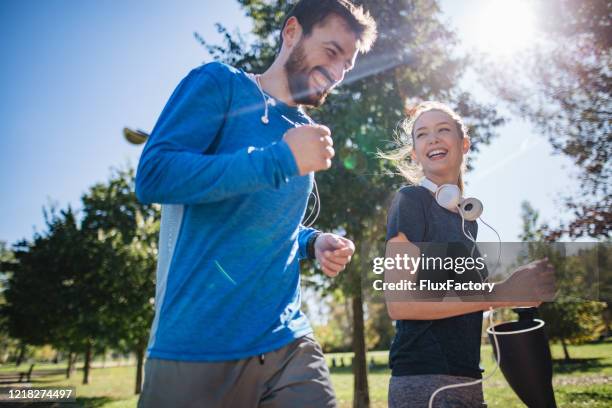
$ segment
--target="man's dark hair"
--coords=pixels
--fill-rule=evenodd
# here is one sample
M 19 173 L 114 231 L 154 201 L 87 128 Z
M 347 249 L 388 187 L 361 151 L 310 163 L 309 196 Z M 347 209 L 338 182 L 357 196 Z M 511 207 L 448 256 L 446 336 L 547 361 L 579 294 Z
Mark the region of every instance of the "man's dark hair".
M 302 28 L 304 37 L 309 36 L 315 26 L 324 22 L 326 18 L 332 14 L 338 16 L 344 20 L 355 34 L 357 38 L 357 48 L 361 53 L 365 53 L 369 51 L 376 38 L 377 34 L 376 24 L 374 20 L 368 12 L 364 10 L 362 6 L 357 6 L 347 0 L 300 0 L 293 7 L 286 16 L 281 29 L 281 36 L 279 50 L 282 46 L 283 41 L 282 36 L 282 31 L 290 17 L 296 17 Z

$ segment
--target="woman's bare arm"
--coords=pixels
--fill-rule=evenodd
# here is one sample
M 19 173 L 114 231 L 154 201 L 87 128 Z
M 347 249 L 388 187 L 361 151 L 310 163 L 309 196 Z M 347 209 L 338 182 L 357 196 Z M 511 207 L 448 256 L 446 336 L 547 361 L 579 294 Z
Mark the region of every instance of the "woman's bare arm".
M 392 320 L 434 320 L 457 316 L 479 311 L 483 311 L 492 308 L 524 306 L 538 307 L 541 302 L 480 301 L 475 302 L 455 301 L 450 302 L 438 301 L 432 301 L 424 302 L 401 300 L 391 300 L 387 299 L 386 303 L 388 314 Z M 403 243 L 402 248 L 404 248 L 410 257 L 418 258 L 420 255 L 420 250 L 416 245 L 412 244 L 402 232 L 399 232 L 397 236 L 390 239 L 388 242 L 393 243 Z M 385 276 L 387 281 L 399 280 L 399 276 L 393 276 L 398 272 L 392 271 L 385 271 Z M 416 280 L 416 274 L 404 274 L 400 278 Z M 387 251 L 386 256 L 391 257 L 395 256 L 387 245 Z

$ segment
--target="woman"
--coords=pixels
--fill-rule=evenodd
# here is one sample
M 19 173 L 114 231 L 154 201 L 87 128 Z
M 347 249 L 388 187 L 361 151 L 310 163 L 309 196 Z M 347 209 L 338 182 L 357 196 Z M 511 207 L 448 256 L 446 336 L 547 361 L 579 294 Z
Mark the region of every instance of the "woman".
M 443 103 L 425 102 L 419 105 L 403 127 L 408 142 L 397 150 L 382 156 L 395 162 L 401 173 L 414 186 L 404 187 L 397 192 L 388 214 L 387 239 L 387 257 L 391 246 L 405 248 L 409 255 L 418 258 L 421 250 L 414 243 L 460 243 L 471 249 L 478 233 L 476 221 L 468 221 L 458 206 L 443 208 L 433 194 L 437 187 L 444 185 L 456 185 L 462 196 L 464 188 L 463 182 L 464 156 L 469 152 L 470 142 L 467 130 L 460 117 Z M 409 407 L 427 407 L 433 394 L 442 387 L 452 384 L 473 383 L 482 377 L 482 370 L 479 366 L 483 311 L 491 308 L 513 306 L 538 306 L 541 302 L 492 302 L 483 297 L 479 301 L 459 302 L 427 302 L 399 301 L 387 298 L 387 307 L 390 317 L 396 321 L 396 334 L 390 350 L 390 364 L 392 372 L 389 388 L 389 404 L 390 408 Z M 535 285 L 541 294 L 552 289 L 552 268 L 543 260 L 519 269 L 505 284 L 507 290 L 516 289 L 524 285 Z M 472 385 L 447 389 L 435 394 L 433 407 L 475 407 L 484 405 L 481 382 Z

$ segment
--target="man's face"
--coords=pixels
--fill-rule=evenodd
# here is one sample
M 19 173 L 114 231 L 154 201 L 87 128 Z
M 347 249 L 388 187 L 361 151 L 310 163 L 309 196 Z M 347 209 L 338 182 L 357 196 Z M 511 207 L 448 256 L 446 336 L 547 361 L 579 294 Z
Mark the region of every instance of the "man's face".
M 293 100 L 299 104 L 311 106 L 319 106 L 323 104 L 328 93 L 344 79 L 345 74 L 353 68 L 357 53 L 357 38 L 342 18 L 331 14 L 321 24 L 314 26 L 309 36 L 301 38 L 292 51 L 285 64 L 289 87 Z

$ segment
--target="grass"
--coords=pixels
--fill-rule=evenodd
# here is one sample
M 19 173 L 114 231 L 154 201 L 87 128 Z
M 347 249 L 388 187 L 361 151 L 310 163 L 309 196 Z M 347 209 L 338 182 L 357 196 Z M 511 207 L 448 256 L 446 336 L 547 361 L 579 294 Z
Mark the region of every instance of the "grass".
M 561 346 L 553 345 L 552 350 L 555 371 L 554 382 L 557 402 L 558 406 L 574 408 L 581 407 L 602 408 L 612 406 L 612 343 L 608 343 L 570 346 L 571 363 L 564 363 Z M 93 368 L 90 373 L 90 384 L 82 386 L 82 370 L 77 371 L 70 380 L 66 380 L 63 372 L 41 376 L 35 376 L 32 380 L 34 386 L 47 386 L 70 385 L 77 387 L 77 401 L 79 406 L 90 408 L 132 408 L 136 406 L 137 397 L 133 395 L 135 376 L 135 366 L 120 366 L 107 368 Z M 331 353 L 326 356 L 332 372 L 332 381 L 341 407 L 351 407 L 353 379 L 350 363 L 351 353 Z M 370 398 L 372 407 L 386 407 L 390 371 L 387 367 L 387 351 L 368 352 L 368 363 L 373 358 L 375 365 L 370 368 L 369 377 Z M 524 407 L 507 384 L 501 373 L 497 372 L 484 386 L 486 400 L 489 407 L 501 407 L 505 408 Z M 494 366 L 490 346 L 482 346 L 482 362 L 486 372 L 491 372 Z M 11 372 L 27 371 L 29 364 L 23 364 L 16 370 L 14 365 L 0 366 L 0 374 L 7 375 Z M 65 370 L 65 365 L 45 365 L 35 365 L 34 372 L 46 369 Z M 337 367 L 333 368 L 332 361 L 335 357 Z M 340 359 L 344 360 L 345 367 L 340 367 Z

